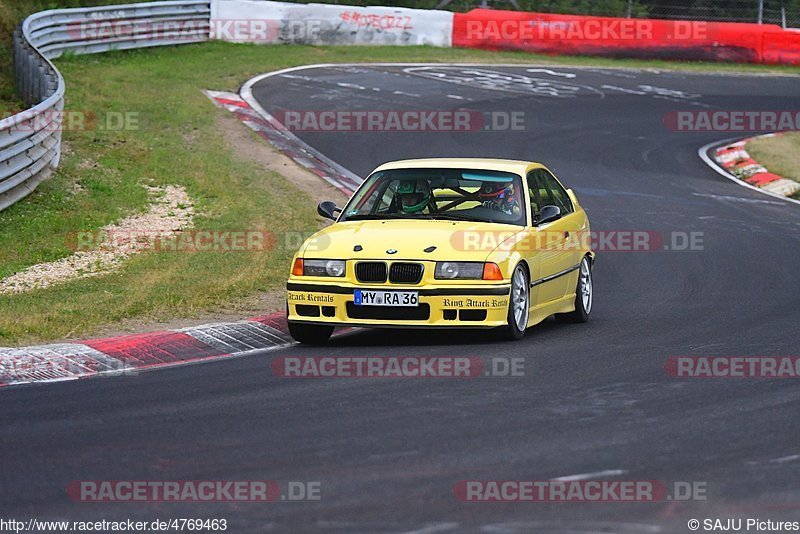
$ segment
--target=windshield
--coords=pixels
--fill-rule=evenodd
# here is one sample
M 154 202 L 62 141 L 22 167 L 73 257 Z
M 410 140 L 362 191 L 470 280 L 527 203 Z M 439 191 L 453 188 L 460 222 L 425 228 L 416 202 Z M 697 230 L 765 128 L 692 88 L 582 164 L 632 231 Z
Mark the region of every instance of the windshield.
M 524 199 L 520 175 L 497 171 L 458 169 L 402 169 L 376 172 L 369 177 L 347 205 L 339 221 L 378 219 L 433 219 L 487 222 L 520 225 L 525 225 Z

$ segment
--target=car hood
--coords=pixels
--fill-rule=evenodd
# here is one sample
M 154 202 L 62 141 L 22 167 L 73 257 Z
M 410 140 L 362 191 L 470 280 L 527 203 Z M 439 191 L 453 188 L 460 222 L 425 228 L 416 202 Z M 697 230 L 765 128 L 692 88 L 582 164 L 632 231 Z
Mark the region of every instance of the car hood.
M 468 261 L 483 261 L 498 244 L 521 231 L 522 227 L 512 225 L 477 222 L 430 220 L 413 221 L 403 220 L 373 220 L 369 221 L 352 221 L 336 223 L 316 233 L 303 244 L 302 255 L 306 258 L 416 260 L 445 261 L 449 260 Z M 353 250 L 358 246 L 362 247 L 360 251 Z M 430 252 L 424 251 L 436 247 Z M 388 253 L 389 249 L 397 252 Z

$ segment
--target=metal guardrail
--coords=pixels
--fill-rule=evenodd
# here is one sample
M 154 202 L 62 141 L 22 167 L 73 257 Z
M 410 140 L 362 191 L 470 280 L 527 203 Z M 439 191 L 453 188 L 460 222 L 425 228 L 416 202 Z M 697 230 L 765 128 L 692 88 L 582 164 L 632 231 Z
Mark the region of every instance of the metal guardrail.
M 65 82 L 51 60 L 65 53 L 88 54 L 118 49 L 128 49 L 208 41 L 210 32 L 211 0 L 179 0 L 170 1 L 86 8 L 51 10 L 30 15 L 15 32 L 13 40 L 15 80 L 20 97 L 30 109 L 0 121 L 0 211 L 30 194 L 40 182 L 49 177 L 58 166 L 61 150 L 62 113 L 64 108 Z

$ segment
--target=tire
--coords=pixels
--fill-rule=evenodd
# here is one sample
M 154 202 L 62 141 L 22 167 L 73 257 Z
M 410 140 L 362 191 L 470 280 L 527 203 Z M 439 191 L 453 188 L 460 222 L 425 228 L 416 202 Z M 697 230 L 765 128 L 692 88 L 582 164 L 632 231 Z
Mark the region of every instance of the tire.
M 512 341 L 521 339 L 525 336 L 530 310 L 530 284 L 528 275 L 524 266 L 521 262 L 515 268 L 511 278 L 512 282 L 509 300 L 507 319 L 508 324 L 500 329 L 501 338 Z
M 588 257 L 584 257 L 581 262 L 576 290 L 576 295 L 574 304 L 575 308 L 573 312 L 562 314 L 556 314 L 556 319 L 562 322 L 575 323 L 584 323 L 588 321 L 593 305 L 593 286 L 591 262 Z
M 311 324 L 304 323 L 288 322 L 288 327 L 291 337 L 300 343 L 314 345 L 320 345 L 326 343 L 332 334 L 334 330 L 333 326 Z

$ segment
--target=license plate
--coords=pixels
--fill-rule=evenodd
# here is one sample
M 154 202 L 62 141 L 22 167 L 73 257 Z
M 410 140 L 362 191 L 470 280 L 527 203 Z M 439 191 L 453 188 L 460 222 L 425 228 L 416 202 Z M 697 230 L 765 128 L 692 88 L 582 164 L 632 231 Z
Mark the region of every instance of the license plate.
M 398 307 L 417 307 L 419 302 L 418 299 L 418 292 L 414 291 L 375 291 L 355 290 L 354 297 L 354 304 L 358 306 L 375 306 Z

